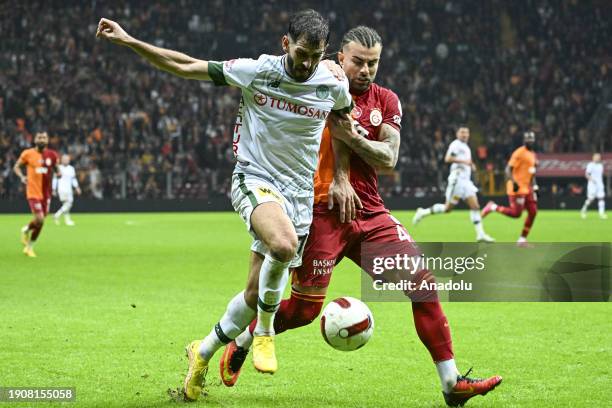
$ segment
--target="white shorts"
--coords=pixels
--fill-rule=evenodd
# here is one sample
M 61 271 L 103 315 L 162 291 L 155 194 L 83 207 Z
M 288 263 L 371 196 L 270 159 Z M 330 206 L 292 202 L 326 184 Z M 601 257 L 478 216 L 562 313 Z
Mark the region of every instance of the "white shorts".
M 301 265 L 303 251 L 313 217 L 313 203 L 314 197 L 285 197 L 273 183 L 258 176 L 240 173 L 235 173 L 232 177 L 231 201 L 234 208 L 245 222 L 247 229 L 254 239 L 250 249 L 265 256 L 269 253 L 268 249 L 252 230 L 250 218 L 253 211 L 258 205 L 267 202 L 277 202 L 283 209 L 291 221 L 298 237 L 298 250 L 295 257 L 290 263 L 290 267 L 297 267 Z
M 605 193 L 604 186 L 603 184 L 589 183 L 588 182 L 587 189 L 587 198 L 590 199 L 602 199 L 605 197 Z
M 460 201 L 458 200 L 464 200 L 471 196 L 475 196 L 479 189 L 473 184 L 473 182 L 469 179 L 452 178 L 454 179 L 449 179 L 448 184 L 446 191 L 445 198 L 446 196 L 446 202 L 455 205 Z
M 58 195 L 60 200 L 62 203 L 67 202 L 73 202 L 73 195 L 72 191 L 66 192 L 68 191 L 58 191 Z

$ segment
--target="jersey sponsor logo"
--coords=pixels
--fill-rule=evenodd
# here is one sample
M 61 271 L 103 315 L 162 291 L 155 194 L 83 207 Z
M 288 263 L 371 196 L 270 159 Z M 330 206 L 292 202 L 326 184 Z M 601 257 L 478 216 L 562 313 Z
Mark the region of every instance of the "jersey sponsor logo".
M 362 110 L 359 106 L 355 106 L 351 112 L 351 116 L 355 119 L 359 119 L 360 118 L 362 114 Z
M 327 98 L 329 95 L 329 90 L 328 86 L 324 85 L 319 85 L 316 89 L 316 94 L 318 98 L 323 99 Z
M 35 173 L 38 174 L 47 174 L 48 172 L 48 168 L 46 167 L 36 167 L 35 169 Z
M 302 105 L 291 103 L 284 99 L 267 96 L 261 93 L 256 93 L 254 96 L 255 103 L 260 106 L 267 106 L 271 108 L 293 113 L 309 118 L 325 120 L 330 112 L 322 110 L 312 106 Z
M 257 105 L 262 106 L 266 105 L 268 99 L 267 96 L 260 93 L 256 93 L 255 95 L 254 93 L 254 100 Z
M 379 126 L 382 122 L 382 115 L 381 111 L 377 108 L 375 108 L 371 110 L 370 115 L 370 122 L 374 127 Z
M 326 275 L 331 274 L 336 262 L 336 259 L 314 259 L 312 262 L 312 274 L 317 275 Z

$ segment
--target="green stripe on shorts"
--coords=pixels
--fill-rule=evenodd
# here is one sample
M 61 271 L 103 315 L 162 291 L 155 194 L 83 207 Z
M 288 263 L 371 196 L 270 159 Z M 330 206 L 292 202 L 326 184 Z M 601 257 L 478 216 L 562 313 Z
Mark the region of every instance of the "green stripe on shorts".
M 238 174 L 239 182 L 239 188 L 241 189 L 242 193 L 246 195 L 249 199 L 253 207 L 255 207 L 259 204 L 255 196 L 247 187 L 244 182 L 245 179 L 244 174 Z

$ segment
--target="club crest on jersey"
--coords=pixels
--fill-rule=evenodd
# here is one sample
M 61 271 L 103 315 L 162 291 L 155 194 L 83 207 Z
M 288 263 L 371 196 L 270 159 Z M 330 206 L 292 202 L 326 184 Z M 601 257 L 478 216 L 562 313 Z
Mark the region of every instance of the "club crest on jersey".
M 259 93 L 255 93 L 254 96 L 254 101 L 260 106 L 262 106 L 266 104 L 268 99 L 266 95 Z
M 46 158 L 45 161 L 45 165 L 47 166 L 51 166 L 52 164 L 52 160 L 50 158 Z
M 362 113 L 362 109 L 358 106 L 357 105 L 352 109 L 351 114 L 351 115 L 354 119 L 358 119 L 361 117 Z
M 382 115 L 381 111 L 377 108 L 371 110 L 370 115 L 370 122 L 374 127 L 379 126 L 382 122 Z
M 319 85 L 316 89 L 316 94 L 318 98 L 323 99 L 327 98 L 329 95 L 329 90 L 328 86 L 324 85 Z

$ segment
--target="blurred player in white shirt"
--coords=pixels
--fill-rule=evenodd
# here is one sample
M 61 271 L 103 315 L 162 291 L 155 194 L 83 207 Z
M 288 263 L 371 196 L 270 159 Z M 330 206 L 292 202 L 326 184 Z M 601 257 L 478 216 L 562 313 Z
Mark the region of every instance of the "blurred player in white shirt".
M 429 208 L 418 208 L 413 220 L 413 224 L 416 225 L 424 218 L 431 215 L 447 213 L 451 212 L 461 199 L 466 202 L 470 210 L 470 218 L 475 228 L 478 242 L 494 242 L 494 239 L 484 232 L 477 195 L 478 189 L 471 180 L 471 174 L 476 168 L 473 162 L 470 148 L 468 142 L 470 135 L 469 128 L 461 124 L 456 130 L 456 138 L 450 145 L 445 156 L 445 162 L 450 164 L 450 173 L 448 179 L 448 186 L 446 192 L 446 199 L 445 203 L 438 203 Z
M 70 155 L 64 154 L 61 158 L 61 163 L 59 167 L 61 170 L 61 177 L 53 179 L 53 191 L 57 193 L 62 204 L 62 207 L 55 213 L 54 218 L 55 223 L 59 226 L 59 221 L 62 214 L 64 215 L 65 224 L 69 226 L 75 225 L 70 216 L 70 212 L 73 202 L 73 191 L 76 191 L 77 195 L 81 194 L 74 167 L 70 163 Z
M 587 198 L 581 210 L 581 218 L 586 218 L 588 206 L 596 199 L 598 200 L 598 211 L 601 219 L 606 219 L 607 217 L 605 210 L 605 192 L 603 179 L 604 167 L 601 158 L 601 154 L 595 153 L 592 158 L 592 160 L 587 166 L 585 172 L 585 176 L 588 181 L 587 190 Z

